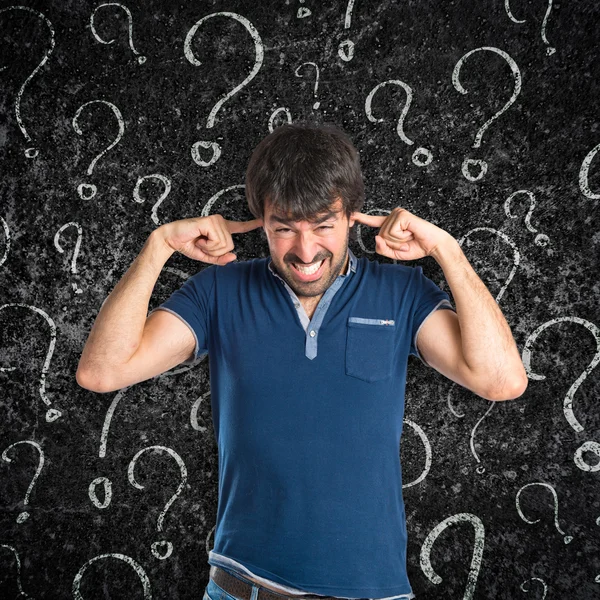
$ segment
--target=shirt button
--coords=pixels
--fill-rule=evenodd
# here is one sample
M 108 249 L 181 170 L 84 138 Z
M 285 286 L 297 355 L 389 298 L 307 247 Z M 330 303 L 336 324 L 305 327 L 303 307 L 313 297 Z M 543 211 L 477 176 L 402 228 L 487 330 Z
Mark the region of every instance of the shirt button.
M 314 330 L 311 330 L 310 332 L 310 336 L 313 337 L 315 337 L 316 334 Z

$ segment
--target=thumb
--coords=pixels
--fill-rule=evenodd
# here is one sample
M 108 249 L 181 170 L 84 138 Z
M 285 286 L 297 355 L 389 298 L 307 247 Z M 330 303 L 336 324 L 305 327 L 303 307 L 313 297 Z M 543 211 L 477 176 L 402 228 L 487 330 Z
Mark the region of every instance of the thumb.
M 237 256 L 233 253 L 231 252 L 226 253 L 226 254 L 219 256 L 215 264 L 222 266 L 231 262 L 233 262 L 237 260 Z

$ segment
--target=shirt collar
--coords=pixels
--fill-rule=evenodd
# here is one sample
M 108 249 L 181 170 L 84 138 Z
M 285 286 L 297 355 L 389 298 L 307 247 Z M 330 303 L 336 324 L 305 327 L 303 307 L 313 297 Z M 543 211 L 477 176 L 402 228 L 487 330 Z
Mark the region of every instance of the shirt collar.
M 356 272 L 358 260 L 350 248 L 349 246 L 348 248 L 349 262 L 345 273 L 340 275 L 341 277 L 345 277 L 349 275 L 351 271 Z M 272 260 L 270 257 L 268 264 L 269 269 L 273 275 L 278 276 L 281 280 L 281 278 L 272 267 Z

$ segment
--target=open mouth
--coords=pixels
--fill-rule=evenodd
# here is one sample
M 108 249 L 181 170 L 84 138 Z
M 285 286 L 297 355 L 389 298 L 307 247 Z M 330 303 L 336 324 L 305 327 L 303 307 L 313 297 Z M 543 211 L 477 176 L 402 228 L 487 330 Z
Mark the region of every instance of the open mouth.
M 295 263 L 291 263 L 291 264 L 296 275 L 300 280 L 305 281 L 312 281 L 318 279 L 321 275 L 326 261 L 324 259 L 309 266 L 299 265 Z

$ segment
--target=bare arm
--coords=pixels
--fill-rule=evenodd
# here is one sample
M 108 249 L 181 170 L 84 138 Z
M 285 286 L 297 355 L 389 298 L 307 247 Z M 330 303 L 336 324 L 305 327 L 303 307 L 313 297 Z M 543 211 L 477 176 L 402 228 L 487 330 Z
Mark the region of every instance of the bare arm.
M 150 234 L 140 253 L 103 303 L 91 330 L 80 359 L 76 375 L 77 383 L 83 387 L 98 389 L 106 376 L 130 359 L 140 345 L 146 321 L 150 297 L 163 267 L 175 250 L 165 243 L 162 233 L 157 229 Z
M 147 317 L 150 297 L 163 266 L 172 254 L 177 251 L 194 260 L 222 266 L 235 259 L 232 233 L 245 233 L 263 225 L 260 219 L 243 222 L 225 220 L 220 214 L 203 217 L 189 218 L 162 225 L 151 233 L 137 258 L 104 302 L 92 328 L 80 359 L 76 376 L 77 383 L 86 389 L 110 391 L 142 381 L 165 371 L 188 358 L 194 348 L 195 339 L 187 325 L 177 317 L 164 311 L 157 311 Z

